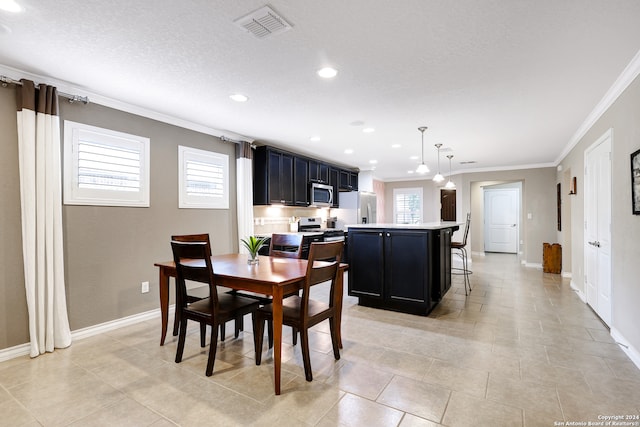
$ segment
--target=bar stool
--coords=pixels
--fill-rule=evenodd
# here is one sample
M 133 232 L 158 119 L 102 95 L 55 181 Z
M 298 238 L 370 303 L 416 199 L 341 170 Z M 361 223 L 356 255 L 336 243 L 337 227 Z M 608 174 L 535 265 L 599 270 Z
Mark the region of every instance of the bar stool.
M 456 268 L 452 268 L 452 270 L 458 270 L 463 271 L 460 273 L 451 273 L 454 274 L 464 274 L 465 297 L 471 292 L 471 286 L 469 276 L 473 272 L 468 269 L 468 254 L 466 248 L 470 222 L 470 213 L 467 213 L 466 223 L 462 242 L 451 242 L 451 250 L 458 250 L 457 254 L 461 257 L 463 265 L 462 269 Z

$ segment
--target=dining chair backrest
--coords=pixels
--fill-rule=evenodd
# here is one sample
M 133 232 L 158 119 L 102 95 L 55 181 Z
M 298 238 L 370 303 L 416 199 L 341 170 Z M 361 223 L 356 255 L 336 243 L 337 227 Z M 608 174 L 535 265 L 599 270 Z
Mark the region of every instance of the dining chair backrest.
M 177 235 L 170 236 L 172 241 L 185 242 L 207 242 L 210 246 L 210 238 L 208 233 L 204 233 L 202 234 Z
M 187 295 L 186 280 L 208 284 L 211 301 L 214 308 L 218 306 L 218 298 L 214 278 L 213 268 L 211 260 L 211 251 L 210 244 L 205 241 L 187 241 L 183 242 L 173 240 L 171 243 L 176 271 L 176 287 L 179 294 L 177 300 L 181 308 L 186 307 L 187 301 L 186 295 Z
M 271 238 L 269 255 L 275 257 L 298 258 L 302 258 L 302 244 L 303 236 L 299 234 L 282 234 L 274 233 Z M 294 252 L 291 248 L 296 248 Z
M 328 305 L 333 308 L 335 286 L 339 272 L 339 266 L 344 246 L 344 241 L 334 241 L 336 242 L 313 243 L 311 244 L 306 273 L 302 291 L 302 299 L 301 316 L 306 317 L 311 287 L 324 282 L 331 281 L 330 294 L 328 300 Z

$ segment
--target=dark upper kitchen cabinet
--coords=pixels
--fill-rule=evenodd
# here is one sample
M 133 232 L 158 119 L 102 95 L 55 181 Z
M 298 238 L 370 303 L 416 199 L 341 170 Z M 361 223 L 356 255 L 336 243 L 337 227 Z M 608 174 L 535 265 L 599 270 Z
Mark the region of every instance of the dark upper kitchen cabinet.
M 304 156 L 298 155 L 267 146 L 260 146 L 255 149 L 253 163 L 253 205 L 283 204 L 289 206 L 309 206 L 309 183 L 316 182 L 333 186 L 333 202 L 332 207 L 339 208 L 339 191 L 350 191 L 358 189 L 358 172 L 339 168 Z
M 294 195 L 294 206 L 309 206 L 309 193 L 308 189 L 309 175 L 309 164 L 312 162 L 300 157 L 294 157 L 294 177 L 293 181 Z
M 357 172 L 346 170 L 340 170 L 339 179 L 339 191 L 358 191 L 358 176 Z
M 329 184 L 330 179 L 329 172 L 330 174 L 330 169 L 329 165 L 315 160 L 308 160 L 309 168 L 309 181 L 318 183 Z
M 336 168 L 331 167 L 329 173 L 329 185 L 331 185 L 333 189 L 333 199 L 332 208 L 339 208 L 339 182 L 340 170 Z
M 254 155 L 254 205 L 277 204 L 293 205 L 294 201 L 293 188 L 294 168 L 293 155 L 268 148 L 265 146 L 256 148 Z

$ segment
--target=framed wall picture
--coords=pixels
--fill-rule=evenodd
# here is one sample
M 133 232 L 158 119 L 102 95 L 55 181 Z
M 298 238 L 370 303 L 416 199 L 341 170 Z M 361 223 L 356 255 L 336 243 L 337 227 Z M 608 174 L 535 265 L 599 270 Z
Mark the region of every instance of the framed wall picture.
M 632 207 L 634 215 L 640 215 L 640 149 L 631 154 L 631 176 L 632 198 Z
M 561 223 L 561 205 L 562 201 L 561 192 L 561 184 L 557 182 L 557 230 L 560 231 L 562 230 Z

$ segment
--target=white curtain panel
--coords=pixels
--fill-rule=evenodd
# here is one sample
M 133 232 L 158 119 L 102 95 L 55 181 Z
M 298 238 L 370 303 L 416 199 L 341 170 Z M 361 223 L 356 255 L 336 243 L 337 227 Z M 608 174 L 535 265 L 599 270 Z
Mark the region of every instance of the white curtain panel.
M 243 238 L 253 235 L 253 198 L 252 161 L 253 155 L 250 142 L 241 141 L 236 148 L 237 154 L 236 158 L 237 184 L 237 205 L 238 227 L 238 242 Z M 248 253 L 248 251 L 240 244 L 240 253 Z
M 18 87 L 18 102 L 17 115 L 21 198 L 23 255 L 26 296 L 29 316 L 30 356 L 35 357 L 46 352 L 52 352 L 56 348 L 65 348 L 71 344 L 71 335 L 68 321 L 65 292 L 63 249 L 60 159 L 60 123 L 57 114 L 58 101 L 56 88 L 40 84 L 38 92 L 32 81 L 22 80 L 22 87 Z

